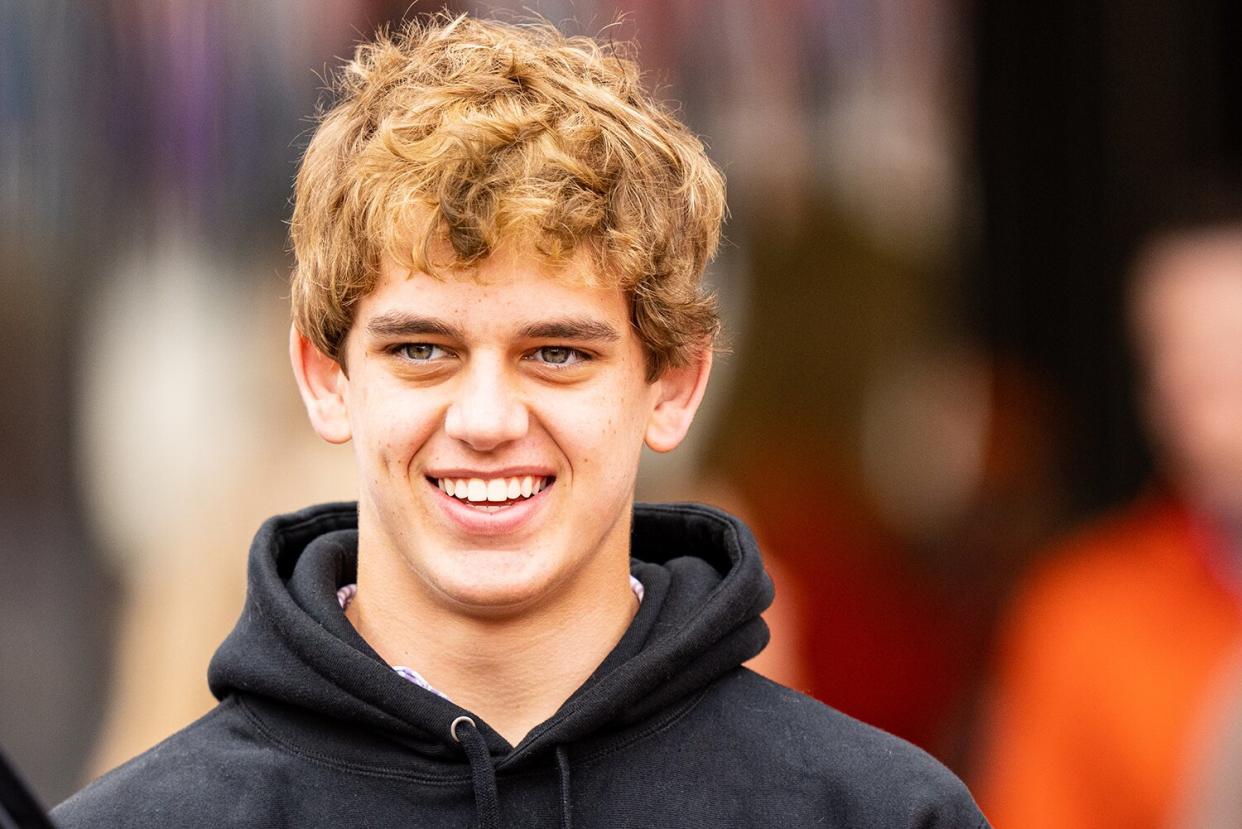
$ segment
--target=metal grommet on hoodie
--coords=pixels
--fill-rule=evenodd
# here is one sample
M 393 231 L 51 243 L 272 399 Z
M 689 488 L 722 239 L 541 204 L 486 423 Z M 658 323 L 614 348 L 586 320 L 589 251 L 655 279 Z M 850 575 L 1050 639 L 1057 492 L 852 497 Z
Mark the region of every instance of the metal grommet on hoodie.
M 457 735 L 456 731 L 458 726 L 463 723 L 469 723 L 470 727 L 478 728 L 475 722 L 471 717 L 462 715 L 456 718 L 451 722 L 449 730 L 450 731 L 450 735 L 454 741 L 459 743 L 461 742 Z

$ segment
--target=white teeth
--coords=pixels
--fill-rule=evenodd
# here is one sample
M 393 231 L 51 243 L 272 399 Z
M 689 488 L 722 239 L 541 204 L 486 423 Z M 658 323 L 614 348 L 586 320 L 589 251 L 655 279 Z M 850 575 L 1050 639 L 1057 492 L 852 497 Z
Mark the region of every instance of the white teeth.
M 475 503 L 489 502 L 494 503 L 530 497 L 540 492 L 547 485 L 547 479 L 539 476 L 526 476 L 522 477 L 484 479 L 478 478 L 464 479 L 440 478 L 436 480 L 437 486 L 449 496 Z

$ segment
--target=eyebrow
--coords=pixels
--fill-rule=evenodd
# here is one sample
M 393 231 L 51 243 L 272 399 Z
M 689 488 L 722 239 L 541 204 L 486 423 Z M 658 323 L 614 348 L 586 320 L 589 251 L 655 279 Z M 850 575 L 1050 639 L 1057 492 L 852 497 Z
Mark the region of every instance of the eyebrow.
M 580 341 L 615 342 L 621 339 L 619 332 L 611 325 L 604 322 L 587 318 L 566 318 L 528 324 L 519 331 L 523 338 Z
M 390 312 L 378 316 L 368 322 L 367 330 L 374 337 L 399 337 L 433 335 L 458 340 L 462 339 L 460 331 L 454 327 L 437 319 L 407 314 Z
M 526 339 L 610 342 L 618 342 L 621 338 L 620 333 L 608 323 L 588 318 L 571 317 L 530 323 L 519 329 L 519 336 Z M 438 319 L 397 312 L 391 312 L 379 315 L 367 323 L 367 330 L 370 335 L 378 338 L 411 337 L 432 335 L 460 341 L 465 338 L 459 329 Z

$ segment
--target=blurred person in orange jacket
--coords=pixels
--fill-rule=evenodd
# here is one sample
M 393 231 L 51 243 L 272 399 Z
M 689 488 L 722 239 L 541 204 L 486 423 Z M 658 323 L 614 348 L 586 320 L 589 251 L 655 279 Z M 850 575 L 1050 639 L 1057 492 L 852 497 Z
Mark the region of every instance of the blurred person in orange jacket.
M 1226 724 L 1235 717 L 1239 673 L 1233 668 L 1242 651 L 1242 211 L 1235 219 L 1186 222 L 1154 234 L 1136 261 L 1128 301 L 1129 324 L 1142 376 L 1143 413 L 1158 459 L 1159 479 L 1135 503 L 1085 529 L 1060 547 L 1021 589 L 1001 637 L 999 674 L 980 780 L 981 804 L 996 826 L 1008 828 L 1219 826 L 1212 808 L 1205 808 L 1216 759 L 1228 752 Z

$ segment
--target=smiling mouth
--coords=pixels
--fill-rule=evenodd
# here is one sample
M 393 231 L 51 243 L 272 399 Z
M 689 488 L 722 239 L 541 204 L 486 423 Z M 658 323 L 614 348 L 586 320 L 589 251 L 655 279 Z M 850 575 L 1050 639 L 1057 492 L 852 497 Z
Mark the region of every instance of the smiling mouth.
M 455 498 L 473 508 L 488 512 L 494 512 L 528 500 L 553 484 L 555 476 L 523 476 L 517 477 L 485 479 L 479 478 L 426 478 L 447 495 Z

